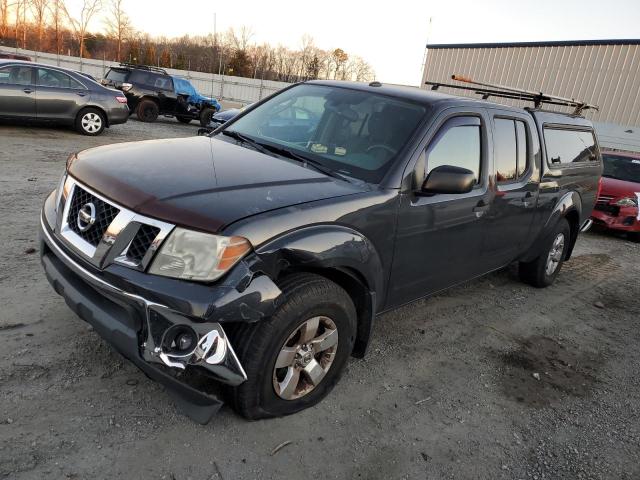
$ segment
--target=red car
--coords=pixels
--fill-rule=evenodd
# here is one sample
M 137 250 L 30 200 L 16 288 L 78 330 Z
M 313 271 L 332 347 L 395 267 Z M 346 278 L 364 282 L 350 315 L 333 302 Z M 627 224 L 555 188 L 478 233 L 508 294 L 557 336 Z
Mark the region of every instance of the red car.
M 638 205 L 640 201 L 640 153 L 630 153 L 607 151 L 602 152 L 604 169 L 602 177 L 599 195 L 591 217 L 595 225 L 599 225 L 611 229 L 627 232 L 630 238 L 636 241 L 640 241 L 640 214 Z

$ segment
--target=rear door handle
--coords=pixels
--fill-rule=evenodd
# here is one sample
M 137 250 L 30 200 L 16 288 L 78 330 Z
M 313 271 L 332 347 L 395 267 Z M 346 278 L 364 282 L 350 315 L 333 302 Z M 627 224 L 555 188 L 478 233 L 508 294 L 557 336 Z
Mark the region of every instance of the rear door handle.
M 87 96 L 86 95 L 86 93 L 82 92 L 77 92 L 76 94 L 81 97 Z
M 525 208 L 530 206 L 532 203 L 531 201 L 533 196 L 531 192 L 527 192 L 524 197 L 521 197 L 521 200 L 524 205 Z
M 23 92 L 29 94 L 33 93 L 33 90 L 32 89 L 27 87 L 23 89 Z

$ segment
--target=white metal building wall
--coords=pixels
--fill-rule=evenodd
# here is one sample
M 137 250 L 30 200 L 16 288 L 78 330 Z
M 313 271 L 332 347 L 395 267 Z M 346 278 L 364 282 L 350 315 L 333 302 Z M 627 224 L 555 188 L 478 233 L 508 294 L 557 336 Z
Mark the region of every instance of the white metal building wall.
M 428 47 L 422 85 L 426 80 L 450 83 L 451 74 L 464 75 L 480 82 L 502 84 L 572 98 L 600 106 L 600 112 L 587 111 L 584 115 L 595 121 L 626 125 L 640 125 L 640 40 L 595 42 L 554 42 L 484 45 L 438 45 Z M 524 106 L 526 103 L 505 99 L 495 99 L 501 103 Z M 443 92 L 474 96 L 471 92 L 442 89 Z

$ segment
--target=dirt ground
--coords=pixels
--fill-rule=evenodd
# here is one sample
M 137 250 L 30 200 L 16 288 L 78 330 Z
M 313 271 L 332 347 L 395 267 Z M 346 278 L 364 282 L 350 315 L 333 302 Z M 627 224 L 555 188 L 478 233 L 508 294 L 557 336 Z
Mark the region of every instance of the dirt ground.
M 0 397 L 0 475 L 13 479 L 151 479 L 188 480 L 276 478 L 399 479 L 409 478 L 540 479 L 640 479 L 640 245 L 619 236 L 595 232 L 581 235 L 574 256 L 551 289 L 538 290 L 519 283 L 514 268 L 502 271 L 383 316 L 378 322 L 369 355 L 363 360 L 352 359 L 342 380 L 331 395 L 318 406 L 291 417 L 249 423 L 225 407 L 208 426 L 201 426 L 178 414 L 166 393 L 113 351 L 71 311 L 47 283 L 36 253 L 38 216 L 43 199 L 56 185 L 67 157 L 73 151 L 101 144 L 144 139 L 195 135 L 197 127 L 167 119 L 151 126 L 134 121 L 110 129 L 98 138 L 87 138 L 63 129 L 0 125 Z M 273 453 L 284 442 L 292 443 Z

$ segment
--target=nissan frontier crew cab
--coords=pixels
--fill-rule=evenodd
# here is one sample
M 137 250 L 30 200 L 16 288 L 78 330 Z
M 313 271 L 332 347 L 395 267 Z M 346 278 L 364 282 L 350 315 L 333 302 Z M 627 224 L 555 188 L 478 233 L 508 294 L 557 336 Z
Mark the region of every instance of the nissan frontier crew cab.
M 579 115 L 582 104 L 571 114 L 519 108 L 414 88 L 329 81 L 313 81 L 291 86 L 259 102 L 207 136 L 101 146 L 71 155 L 57 189 L 46 198 L 41 217 L 41 259 L 49 282 L 73 310 L 115 348 L 171 393 L 180 409 L 197 421 L 205 424 L 225 400 L 249 420 L 291 414 L 316 404 L 333 389 L 350 356 L 363 358 L 379 314 L 518 261 L 521 279 L 536 287 L 550 286 L 571 254 L 581 227 L 587 222 L 595 203 L 602 163 L 591 123 Z

